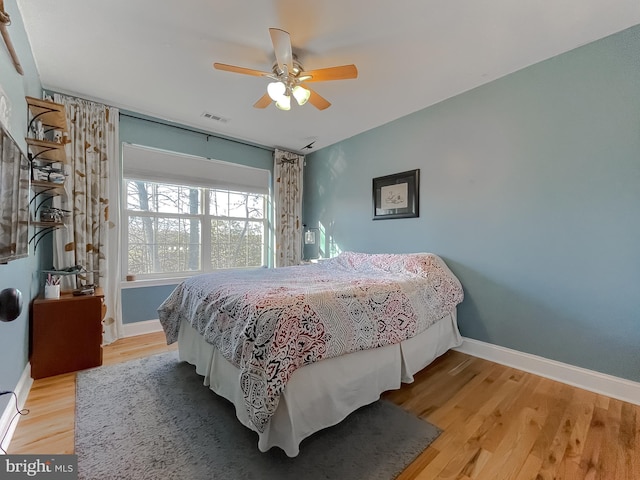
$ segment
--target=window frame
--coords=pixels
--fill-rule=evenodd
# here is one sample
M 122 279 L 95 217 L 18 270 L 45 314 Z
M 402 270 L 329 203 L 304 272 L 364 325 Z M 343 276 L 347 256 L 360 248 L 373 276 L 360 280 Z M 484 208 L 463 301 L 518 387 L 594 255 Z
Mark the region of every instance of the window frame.
M 271 193 L 256 192 L 249 188 L 244 190 L 239 186 L 232 187 L 193 185 L 186 185 L 182 182 L 174 183 L 169 179 L 162 180 L 157 178 L 145 180 L 136 175 L 135 178 L 122 177 L 121 244 L 123 252 L 128 252 L 130 217 L 182 218 L 181 219 L 195 218 L 200 220 L 200 269 L 192 271 L 170 272 L 160 272 L 140 274 L 135 274 L 136 280 L 148 281 L 179 280 L 204 273 L 208 273 L 226 269 L 213 268 L 211 256 L 213 250 L 211 230 L 213 220 L 250 222 L 262 224 L 263 235 L 262 248 L 262 267 L 271 267 L 272 261 L 270 255 L 272 242 L 271 213 Z M 168 213 L 138 210 L 129 210 L 128 205 L 128 195 L 127 184 L 131 181 L 141 181 L 149 183 L 177 186 L 196 189 L 200 190 L 202 206 L 201 213 L 197 214 L 187 213 Z M 248 217 L 214 216 L 210 214 L 210 203 L 213 191 L 220 191 L 261 196 L 263 201 L 263 218 Z M 121 258 L 122 279 L 131 274 L 128 270 L 129 259 L 127 254 L 123 254 Z M 229 267 L 234 269 L 251 268 L 260 268 L 257 266 L 250 266 L 246 267 Z

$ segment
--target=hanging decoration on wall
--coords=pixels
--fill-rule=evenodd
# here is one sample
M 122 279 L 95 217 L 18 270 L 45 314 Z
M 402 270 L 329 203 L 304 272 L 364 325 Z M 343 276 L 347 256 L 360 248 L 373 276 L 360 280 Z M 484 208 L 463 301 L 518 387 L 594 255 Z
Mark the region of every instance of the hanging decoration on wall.
M 401 218 L 419 217 L 419 169 L 409 171 L 386 176 L 373 179 L 373 207 L 374 215 L 373 220 Z
M 9 122 L 11 114 L 11 103 L 7 95 L 2 88 L 0 84 L 0 125 L 4 126 L 5 128 L 9 129 Z
M 11 57 L 17 72 L 22 76 L 24 72 L 18 58 L 15 50 L 11 41 L 7 28 L 11 23 L 9 14 L 5 12 L 4 7 L 4 0 L 0 0 L 0 32 L 3 38 L 6 45 L 8 51 Z

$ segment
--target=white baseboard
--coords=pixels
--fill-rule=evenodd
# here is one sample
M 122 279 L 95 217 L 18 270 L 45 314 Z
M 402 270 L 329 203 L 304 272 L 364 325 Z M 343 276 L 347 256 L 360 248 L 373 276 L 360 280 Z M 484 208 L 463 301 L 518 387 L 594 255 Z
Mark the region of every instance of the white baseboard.
M 544 377 L 600 394 L 635 404 L 640 405 L 640 383 L 571 365 L 503 347 L 468 338 L 463 338 L 463 344 L 455 350 Z
M 10 442 L 15 431 L 19 418 L 13 418 L 16 414 L 16 402 L 14 397 L 10 394 L 10 399 L 4 410 L 0 419 L 0 437 L 2 449 L 8 450 Z M 17 406 L 18 410 L 22 410 L 25 404 L 34 380 L 31 377 L 31 366 L 28 362 L 14 390 L 17 397 Z
M 16 403 L 12 394 L 10 400 L 7 404 L 0 418 L 0 435 L 1 447 L 6 451 L 8 448 L 18 422 L 18 418 L 14 419 L 16 412 Z M 31 366 L 28 362 L 14 390 L 17 397 L 19 410 L 23 409 L 33 383 L 31 376 Z M 123 325 L 123 332 L 125 337 L 161 331 L 163 330 L 159 320 L 152 320 L 132 323 Z M 4 435 L 4 440 L 1 439 Z
M 159 320 L 155 319 L 156 320 L 151 320 L 131 323 L 127 324 L 123 324 L 123 332 L 125 337 L 135 336 L 143 334 L 152 333 L 158 332 L 163 330 Z

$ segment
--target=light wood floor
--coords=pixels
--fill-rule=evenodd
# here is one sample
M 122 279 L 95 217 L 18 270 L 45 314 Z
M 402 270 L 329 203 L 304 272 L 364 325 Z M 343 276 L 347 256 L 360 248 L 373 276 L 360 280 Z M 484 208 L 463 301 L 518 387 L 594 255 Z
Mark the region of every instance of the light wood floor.
M 440 427 L 444 432 L 397 478 L 402 479 L 457 479 L 518 480 L 585 479 L 640 480 L 640 406 L 631 404 L 579 389 L 454 351 L 450 351 L 416 376 L 416 381 L 396 391 L 386 393 L 384 397 Z M 74 453 L 75 374 L 66 374 L 35 381 L 25 406 L 31 413 L 21 418 L 8 453 Z M 163 333 L 121 339 L 104 349 L 104 364 L 110 364 L 162 352 L 176 347 L 166 347 Z

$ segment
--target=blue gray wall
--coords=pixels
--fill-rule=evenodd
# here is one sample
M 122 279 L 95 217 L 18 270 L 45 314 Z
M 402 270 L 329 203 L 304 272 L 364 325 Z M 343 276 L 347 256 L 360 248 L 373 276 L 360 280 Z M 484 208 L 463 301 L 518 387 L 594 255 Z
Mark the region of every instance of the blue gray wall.
M 179 125 L 123 110 L 120 117 L 120 142 L 141 145 L 176 152 L 245 165 L 252 167 L 273 170 L 273 151 L 269 149 L 215 136 Z
M 141 145 L 213 159 L 225 161 L 273 171 L 273 154 L 271 150 L 197 132 L 179 125 L 165 124 L 155 119 L 128 112 L 122 112 L 120 119 L 120 142 Z M 131 323 L 158 318 L 156 309 L 168 295 L 175 286 L 163 285 L 123 289 L 121 297 L 123 324 Z
M 145 287 L 123 288 L 121 291 L 121 298 L 123 314 L 123 324 L 129 324 L 144 321 L 158 319 L 157 308 L 171 293 L 177 285 L 174 284 L 170 285 L 162 285 Z
M 0 322 L 0 390 L 14 390 L 23 372 L 28 360 L 28 322 L 29 302 L 38 294 L 38 259 L 31 248 L 31 255 L 27 258 L 13 261 L 6 264 L 0 264 L 0 290 L 7 288 L 17 288 L 22 292 L 24 306 L 20 317 L 9 323 Z M 0 41 L 0 84 L 11 104 L 11 114 L 9 124 L 9 131 L 26 154 L 27 110 L 25 96 L 41 97 L 42 90 L 31 51 L 19 12 L 14 1 L 5 1 L 5 8 L 11 17 L 12 23 L 8 29 L 13 43 L 25 73 L 22 77 L 16 71 L 5 47 L 4 42 Z M 0 412 L 4 410 L 10 398 L 3 396 L 0 400 Z
M 460 278 L 466 293 L 459 312 L 460 329 L 468 337 L 640 382 L 640 54 L 640 27 L 636 27 L 535 65 L 411 115 L 308 155 L 305 177 L 304 222 L 315 227 L 320 223 L 340 249 L 368 252 L 404 252 L 427 251 L 441 255 Z M 421 169 L 420 218 L 372 221 L 372 178 L 416 168 Z

